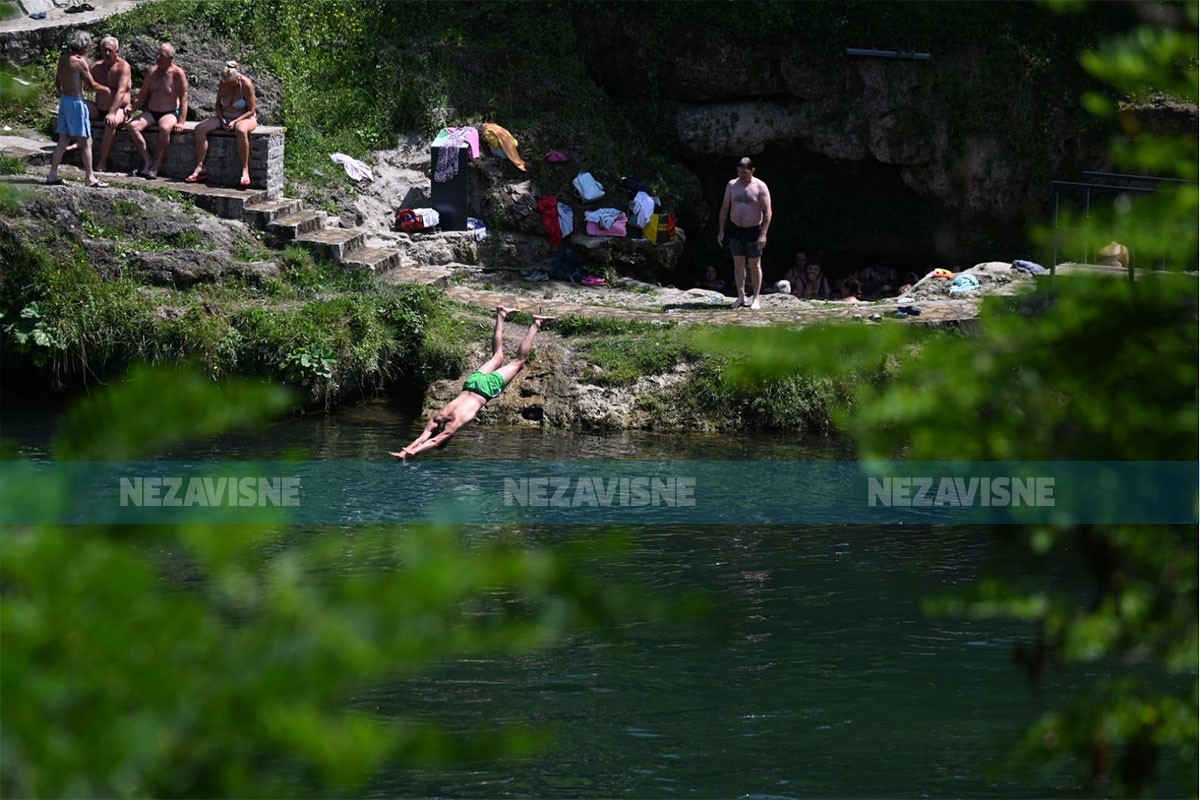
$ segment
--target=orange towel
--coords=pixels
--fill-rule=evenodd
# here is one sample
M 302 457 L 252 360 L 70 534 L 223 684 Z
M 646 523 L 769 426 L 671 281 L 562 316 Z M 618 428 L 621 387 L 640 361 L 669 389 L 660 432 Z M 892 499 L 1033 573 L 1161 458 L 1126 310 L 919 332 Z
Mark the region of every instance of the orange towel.
M 526 170 L 525 163 L 518 153 L 517 146 L 517 140 L 504 128 L 492 123 L 484 123 L 482 126 L 484 138 L 488 143 L 501 148 L 509 160 L 522 171 Z

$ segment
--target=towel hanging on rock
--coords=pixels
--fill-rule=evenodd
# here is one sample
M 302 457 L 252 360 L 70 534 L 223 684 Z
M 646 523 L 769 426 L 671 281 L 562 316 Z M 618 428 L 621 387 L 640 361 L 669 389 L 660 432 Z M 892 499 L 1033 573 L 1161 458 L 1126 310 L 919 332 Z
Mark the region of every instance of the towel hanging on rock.
M 493 147 L 500 147 L 506 156 L 519 170 L 526 171 L 525 161 L 520 157 L 518 150 L 518 143 L 511 133 L 504 128 L 493 123 L 486 123 L 482 125 L 484 140 Z

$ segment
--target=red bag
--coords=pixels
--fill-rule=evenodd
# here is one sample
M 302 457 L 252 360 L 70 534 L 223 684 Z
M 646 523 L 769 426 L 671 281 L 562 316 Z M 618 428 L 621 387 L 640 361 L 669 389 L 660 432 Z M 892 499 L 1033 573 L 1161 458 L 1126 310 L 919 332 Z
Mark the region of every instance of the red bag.
M 394 229 L 408 233 L 421 232 L 424 228 L 423 222 L 419 215 L 411 208 L 402 208 L 397 210 L 395 217 Z
M 559 219 L 557 196 L 553 194 L 547 194 L 540 197 L 538 201 L 538 206 L 546 232 L 552 244 L 556 247 L 561 245 L 562 237 Z

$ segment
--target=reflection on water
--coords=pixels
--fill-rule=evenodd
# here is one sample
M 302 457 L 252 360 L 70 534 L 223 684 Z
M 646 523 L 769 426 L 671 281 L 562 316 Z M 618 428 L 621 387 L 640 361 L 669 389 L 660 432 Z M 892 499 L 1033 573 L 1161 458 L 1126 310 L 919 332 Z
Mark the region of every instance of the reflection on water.
M 934 528 L 658 526 L 635 531 L 634 546 L 614 561 L 592 565 L 613 582 L 636 582 L 668 595 L 701 590 L 711 595 L 715 612 L 705 626 L 630 627 L 622 643 L 581 636 L 554 650 L 516 659 L 466 659 L 443 665 L 437 672 L 375 689 L 353 699 L 355 706 L 398 718 L 435 720 L 465 733 L 496 725 L 548 725 L 556 734 L 554 746 L 527 763 L 481 764 L 455 770 L 391 768 L 367 790 L 371 796 L 544 797 L 866 797 L 893 796 L 979 797 L 1043 796 L 1062 787 L 1021 785 L 989 777 L 986 766 L 999 760 L 1011 738 L 1043 710 L 1012 664 L 1010 647 L 1017 630 L 999 624 L 924 618 L 919 603 L 928 594 L 967 585 L 995 554 L 993 538 L 977 530 Z M 753 435 L 548 433 L 475 425 L 428 459 L 721 459 L 786 461 L 852 458 L 846 443 Z M 376 459 L 413 437 L 421 422 L 376 404 L 331 415 L 287 420 L 264 432 L 231 436 L 162 454 L 170 459 L 265 459 L 293 454 L 316 460 Z M 45 454 L 50 425 L 9 416 L 4 436 L 17 439 L 26 458 Z M 549 541 L 576 534 L 542 529 L 517 532 L 530 541 Z M 363 569 L 362 563 L 329 564 L 330 571 Z M 483 540 L 496 531 L 472 529 L 469 537 Z

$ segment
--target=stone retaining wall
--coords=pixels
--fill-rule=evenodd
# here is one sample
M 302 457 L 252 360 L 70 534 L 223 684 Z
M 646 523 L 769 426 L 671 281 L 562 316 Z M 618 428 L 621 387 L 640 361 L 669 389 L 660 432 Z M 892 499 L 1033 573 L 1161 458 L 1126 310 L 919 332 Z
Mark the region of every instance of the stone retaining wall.
M 284 152 L 286 127 L 260 126 L 250 133 L 250 153 L 249 168 L 252 188 L 265 189 L 272 198 L 282 196 L 284 184 Z M 236 187 L 242 174 L 234 134 L 219 130 L 209 133 L 206 166 L 210 185 Z M 194 129 L 198 123 L 188 121 L 184 133 L 172 135 L 171 143 L 160 174 L 166 178 L 181 179 L 191 174 L 196 163 Z M 117 132 L 108 163 L 109 171 L 130 172 L 142 166 L 141 158 L 127 129 L 123 128 Z M 93 123 L 93 163 L 98 164 L 105 128 L 104 123 Z M 158 129 L 152 125 L 143 134 L 152 157 L 157 151 Z

